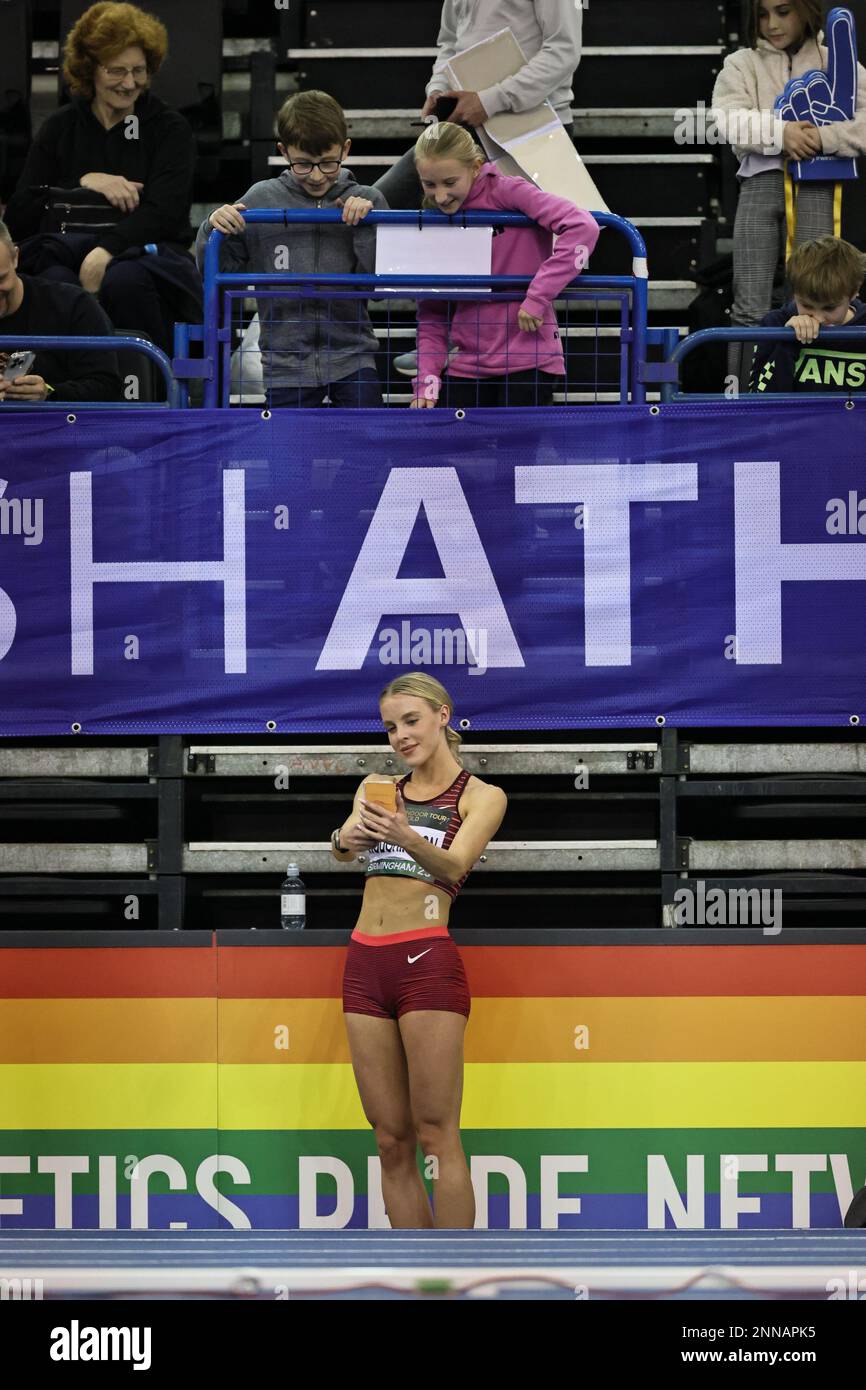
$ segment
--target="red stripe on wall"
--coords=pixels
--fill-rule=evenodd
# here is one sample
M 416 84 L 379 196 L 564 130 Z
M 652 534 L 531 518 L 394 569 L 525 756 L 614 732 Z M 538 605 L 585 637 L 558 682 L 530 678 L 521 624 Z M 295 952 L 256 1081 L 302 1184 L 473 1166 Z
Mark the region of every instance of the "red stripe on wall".
M 770 941 L 761 946 L 468 946 L 461 949 L 471 992 L 478 997 L 598 997 L 866 995 L 866 945 L 780 945 Z M 0 951 L 0 998 L 109 997 L 203 997 L 219 995 L 226 998 L 340 998 L 346 947 L 274 947 L 171 948 L 10 948 Z
M 493 952 L 476 946 L 461 949 L 471 993 L 481 996 L 650 996 L 854 995 L 866 993 L 866 946 L 779 945 L 769 940 L 765 946 L 661 946 L 501 947 Z
M 219 994 L 225 998 L 325 998 L 342 996 L 342 979 L 347 947 L 293 947 L 289 948 L 275 947 L 219 947 Z
M 866 994 L 866 946 L 783 946 L 769 943 L 761 946 L 519 946 L 461 947 L 471 992 L 477 996 L 545 997 L 803 995 Z M 345 947 L 239 948 L 219 948 L 221 997 L 336 997 L 340 996 Z
M 114 948 L 44 948 L 8 948 L 0 950 L 0 997 L 19 998 L 130 997 L 207 997 L 216 995 L 217 975 L 217 949 L 192 947 L 168 949 L 156 947 Z

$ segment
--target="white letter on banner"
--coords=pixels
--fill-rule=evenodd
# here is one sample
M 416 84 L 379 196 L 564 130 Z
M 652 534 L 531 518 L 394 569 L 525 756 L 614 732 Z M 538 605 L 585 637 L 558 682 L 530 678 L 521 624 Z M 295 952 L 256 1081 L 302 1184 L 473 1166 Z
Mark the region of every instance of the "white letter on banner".
M 140 1229 L 145 1230 L 149 1229 L 149 1181 L 152 1174 L 159 1173 L 168 1177 L 169 1185 L 172 1189 L 187 1190 L 187 1182 L 186 1173 L 181 1163 L 170 1155 L 157 1153 L 149 1155 L 136 1162 L 130 1176 L 130 1229 L 135 1230 Z M 186 1228 L 186 1223 L 172 1223 L 172 1228 Z
M 786 581 L 866 581 L 866 545 L 856 542 L 782 543 L 780 512 L 780 462 L 735 462 L 736 663 L 741 664 L 778 664 L 782 662 L 782 583 Z
M 220 1192 L 214 1181 L 215 1173 L 228 1173 L 235 1183 L 249 1184 L 251 1180 L 250 1172 L 242 1160 L 230 1155 L 222 1154 L 218 1155 L 214 1154 L 203 1158 L 196 1171 L 195 1181 L 197 1190 L 205 1202 L 215 1211 L 226 1220 L 233 1229 L 251 1229 L 251 1221 L 244 1211 Z
M 71 675 L 93 675 L 93 585 L 99 583 L 222 582 L 224 591 L 224 624 L 225 670 L 229 674 L 246 672 L 245 475 L 243 469 L 226 469 L 223 473 L 223 533 L 224 559 L 220 561 L 175 561 L 94 562 L 93 555 L 92 475 L 88 472 L 72 472 L 70 478 L 71 600 Z
M 16 611 L 11 599 L 4 589 L 0 588 L 0 661 L 5 657 L 12 645 L 15 636 L 17 621 Z
M 741 1173 L 768 1172 L 768 1158 L 767 1154 L 733 1155 L 720 1154 L 720 1229 L 738 1229 L 738 1219 L 740 1213 L 758 1213 L 760 1209 L 760 1196 L 744 1197 L 739 1194 L 738 1186 Z M 733 1164 L 728 1163 L 732 1158 Z
M 475 1194 L 477 1214 L 475 1224 L 475 1229 L 488 1229 L 489 1215 L 489 1178 L 492 1172 L 506 1176 L 508 1187 L 508 1229 L 527 1229 L 527 1185 L 525 1172 L 519 1162 L 506 1155 L 471 1155 L 471 1178 Z
M 827 1171 L 827 1154 L 804 1154 L 775 1154 L 775 1171 L 780 1172 L 792 1172 L 792 1227 L 796 1229 L 811 1229 L 810 1214 L 810 1185 L 811 1173 L 822 1173 Z
M 71 1229 L 73 1224 L 72 1179 L 73 1174 L 85 1174 L 89 1172 L 89 1157 L 80 1155 L 40 1155 L 37 1160 L 37 1172 L 54 1174 L 55 1219 L 54 1229 Z
M 518 503 L 584 503 L 584 545 L 585 665 L 590 666 L 625 666 L 631 664 L 631 615 L 630 502 L 696 501 L 698 496 L 697 463 L 628 465 L 612 464 L 521 466 L 515 467 L 515 498 Z
M 392 468 L 315 669 L 360 669 L 384 614 L 458 614 L 464 629 L 486 630 L 489 654 L 486 667 L 521 667 L 525 665 L 455 469 L 451 467 L 425 468 Z M 422 503 L 446 578 L 397 578 Z
M 670 1211 L 676 1229 L 704 1229 L 705 1219 L 704 1154 L 687 1154 L 686 1200 L 684 1205 L 679 1193 L 676 1181 L 669 1170 L 666 1157 L 661 1154 L 647 1154 L 647 1229 L 665 1230 L 666 1226 L 666 1212 Z
M 299 1215 L 299 1229 L 342 1229 L 348 1226 L 354 1207 L 354 1182 L 351 1168 L 344 1161 L 332 1156 L 311 1156 L 300 1156 L 298 1166 Z M 337 1202 L 334 1212 L 320 1216 L 317 1211 L 317 1180 L 320 1173 L 328 1174 L 336 1180 L 337 1190 Z
M 558 1182 L 560 1174 L 588 1173 L 588 1155 L 540 1155 L 540 1229 L 559 1229 L 559 1214 L 581 1214 L 581 1199 L 577 1197 L 565 1197 L 559 1195 Z
M 381 1177 L 381 1160 L 377 1155 L 367 1157 L 367 1229 L 391 1229 L 391 1224 L 385 1208 Z

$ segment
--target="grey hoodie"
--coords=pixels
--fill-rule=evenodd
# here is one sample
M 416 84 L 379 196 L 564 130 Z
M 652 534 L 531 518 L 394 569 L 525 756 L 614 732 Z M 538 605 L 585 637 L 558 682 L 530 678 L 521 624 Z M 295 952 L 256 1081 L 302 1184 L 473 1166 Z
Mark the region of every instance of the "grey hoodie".
M 580 62 L 582 37 L 582 6 L 578 0 L 443 0 L 437 58 L 426 89 L 428 96 L 433 92 L 449 90 L 453 84 L 446 71 L 449 58 L 509 27 L 528 60 L 518 72 L 479 92 L 479 97 L 489 118 L 503 111 L 526 112 L 549 100 L 565 125 L 571 122 L 572 77 Z
M 301 300 L 287 297 L 257 299 L 265 388 L 320 385 L 350 377 L 363 368 L 372 368 L 377 345 L 364 301 L 355 299 Z M 375 228 L 361 223 L 353 229 L 345 224 L 247 224 L 246 233 L 223 238 L 219 265 L 222 271 L 302 274 L 320 272 L 331 274 L 373 273 L 375 262 Z M 248 208 L 317 208 L 333 206 L 337 199 L 353 195 L 368 198 L 377 208 L 388 208 L 379 189 L 358 184 L 350 171 L 345 168 L 320 200 L 309 196 L 286 169 L 277 177 L 256 183 L 238 200 Z M 207 218 L 198 231 L 195 247 L 196 261 L 203 272 L 205 246 L 212 229 Z

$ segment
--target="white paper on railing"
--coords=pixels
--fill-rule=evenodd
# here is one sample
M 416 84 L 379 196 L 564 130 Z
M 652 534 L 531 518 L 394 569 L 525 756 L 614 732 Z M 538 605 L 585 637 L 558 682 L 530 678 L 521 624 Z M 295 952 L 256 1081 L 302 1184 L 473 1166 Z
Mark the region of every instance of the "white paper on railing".
M 528 112 L 502 112 L 488 119 L 478 136 L 489 158 L 497 163 L 504 173 L 526 177 L 544 191 L 568 199 L 583 209 L 606 212 L 610 210 L 549 101 Z M 507 27 L 452 58 L 448 63 L 455 90 L 481 91 L 518 72 L 528 61 L 512 31 Z
M 393 226 L 378 224 L 376 231 L 376 251 L 375 274 L 380 275 L 466 275 L 487 276 L 492 273 L 492 227 L 463 227 L 456 221 L 452 226 Z

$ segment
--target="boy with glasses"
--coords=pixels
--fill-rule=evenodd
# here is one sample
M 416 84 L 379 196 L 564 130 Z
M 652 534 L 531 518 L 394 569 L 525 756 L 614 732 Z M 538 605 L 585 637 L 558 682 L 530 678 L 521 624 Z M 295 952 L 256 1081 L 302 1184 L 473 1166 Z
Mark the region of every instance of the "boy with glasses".
M 277 114 L 278 148 L 289 167 L 277 177 L 256 183 L 237 203 L 222 206 L 201 224 L 196 244 L 197 263 L 203 268 L 206 242 L 215 228 L 226 237 L 220 248 L 220 269 L 227 272 L 352 274 L 374 272 L 375 228 L 361 225 L 371 207 L 387 208 L 385 197 L 374 188 L 358 184 L 343 164 L 350 150 L 345 116 L 339 104 L 325 92 L 306 91 L 289 98 Z M 364 301 L 353 299 L 296 299 L 290 286 L 283 296 L 259 298 L 260 340 L 265 389 L 269 406 L 318 407 L 326 402 L 339 407 L 383 405 L 374 355 L 377 345 Z M 251 208 L 310 209 L 342 207 L 341 224 L 246 223 L 242 213 Z

